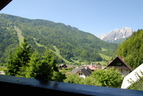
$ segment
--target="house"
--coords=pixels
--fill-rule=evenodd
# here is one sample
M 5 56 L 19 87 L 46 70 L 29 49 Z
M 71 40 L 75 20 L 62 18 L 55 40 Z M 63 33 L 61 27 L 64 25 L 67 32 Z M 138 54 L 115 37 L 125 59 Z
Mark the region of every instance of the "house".
M 98 67 L 96 66 L 89 66 L 89 67 L 92 71 L 97 70 L 98 70 Z
M 132 70 L 131 66 L 128 65 L 124 60 L 124 58 L 118 57 L 118 56 L 106 66 L 105 69 L 108 67 L 110 68 L 113 67 L 116 69 L 118 69 L 121 73 L 121 75 L 125 75 L 129 74 Z
M 103 69 L 107 66 L 97 65 L 92 65 L 88 67 L 92 70 L 92 71 L 100 69 Z
M 76 65 L 72 65 L 64 64 L 59 64 L 59 66 L 58 64 L 59 68 L 69 68 L 76 67 Z
M 88 65 L 83 65 L 81 66 L 86 68 L 87 66 L 90 70 L 95 71 L 93 70 L 97 70 L 102 66 L 98 65 L 95 65 L 92 64 Z
M 5 74 L 4 71 L 0 71 L 0 74 L 3 75 Z
M 90 75 L 92 72 L 92 70 L 91 70 L 87 67 L 83 68 L 76 68 L 71 71 L 71 73 L 77 74 L 81 77 L 84 78 L 88 76 L 90 76 Z
M 67 68 L 67 65 L 65 64 L 60 64 L 59 67 L 62 68 Z

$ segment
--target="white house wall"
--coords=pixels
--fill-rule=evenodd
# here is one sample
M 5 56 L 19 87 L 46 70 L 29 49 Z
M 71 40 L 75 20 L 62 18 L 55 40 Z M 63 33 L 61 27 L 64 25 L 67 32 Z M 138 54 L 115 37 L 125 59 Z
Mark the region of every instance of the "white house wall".
M 86 78 L 86 76 L 84 75 L 79 75 L 79 77 Z
M 127 89 L 133 84 L 129 82 L 131 82 L 131 79 L 135 82 L 139 80 L 139 79 L 136 74 L 138 73 L 138 75 L 142 77 L 143 75 L 141 74 L 141 70 L 143 73 L 143 64 L 142 64 L 139 66 L 125 77 L 124 77 L 121 87 L 123 89 Z

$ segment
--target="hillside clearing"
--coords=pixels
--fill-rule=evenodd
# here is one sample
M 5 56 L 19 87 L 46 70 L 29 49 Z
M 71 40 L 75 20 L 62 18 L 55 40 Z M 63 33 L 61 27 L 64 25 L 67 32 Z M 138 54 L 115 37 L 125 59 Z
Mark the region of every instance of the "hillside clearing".
M 16 30 L 19 42 L 19 45 L 23 42 L 24 38 L 22 35 L 22 32 L 18 27 L 14 26 L 15 31 Z
M 111 60 L 111 57 L 103 54 L 101 53 L 99 53 L 102 58 L 108 61 Z
M 107 51 L 107 49 L 103 48 L 102 47 L 101 51 Z
M 52 50 L 58 57 L 62 59 L 67 63 L 72 63 L 70 62 L 61 56 L 60 51 L 56 46 L 54 46 L 52 47 L 56 50 L 54 51 Z
M 33 38 L 34 41 L 38 47 L 43 47 L 47 48 L 45 46 L 40 44 L 41 43 L 36 42 L 36 38 Z

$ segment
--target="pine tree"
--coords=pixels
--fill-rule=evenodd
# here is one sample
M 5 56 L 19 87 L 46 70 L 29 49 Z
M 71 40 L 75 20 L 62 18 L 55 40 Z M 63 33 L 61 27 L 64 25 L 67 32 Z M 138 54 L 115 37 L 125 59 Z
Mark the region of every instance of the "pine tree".
M 25 77 L 28 78 L 36 78 L 36 77 L 39 73 L 39 67 L 41 63 L 40 60 L 39 53 L 36 51 L 31 55 L 30 60 L 27 67 L 26 66 Z
M 26 39 L 24 39 L 24 42 L 19 47 L 15 53 L 15 54 L 10 53 L 8 61 L 7 68 L 5 71 L 6 75 L 19 76 L 19 77 L 34 78 L 41 80 L 49 80 L 64 81 L 62 80 L 66 77 L 60 73 L 59 74 L 58 67 L 56 65 L 56 61 L 53 55 L 52 51 L 48 50 L 45 52 L 43 57 L 41 58 L 40 59 L 39 54 L 36 50 L 31 56 L 31 53 L 30 48 L 31 48 L 28 44 Z M 61 76 L 56 76 L 59 75 Z
M 26 67 L 26 70 L 25 74 L 26 72 L 26 77 L 29 78 L 35 78 L 39 80 L 52 80 L 52 79 L 54 80 L 61 81 L 61 77 L 60 80 L 54 78 L 54 76 L 55 78 L 57 73 L 55 75 L 55 72 L 59 72 L 58 71 L 58 67 L 57 69 L 55 58 L 53 56 L 51 51 L 47 50 L 42 58 L 39 58 L 38 53 L 39 52 L 34 52 L 32 55 L 28 64 L 28 67 Z
M 66 78 L 65 74 L 63 74 L 60 72 L 54 71 L 53 74 L 52 78 L 51 79 L 51 80 L 56 81 L 63 82 L 64 78 L 65 80 Z
M 4 70 L 6 75 L 8 75 L 15 76 L 19 70 L 18 65 L 19 63 L 15 61 L 17 60 L 13 60 L 17 58 L 15 57 L 13 57 L 12 52 L 10 52 L 9 57 L 7 61 L 8 65 L 7 63 L 7 68 L 8 69 Z
M 24 73 L 23 73 L 25 70 L 26 66 L 29 66 L 27 65 L 30 59 L 31 51 L 30 53 L 30 48 L 31 48 L 28 44 L 26 38 L 24 38 L 24 42 L 20 45 L 22 46 L 19 46 L 16 52 L 15 51 L 15 55 L 14 53 L 13 55 L 11 51 L 9 58 L 7 62 L 7 69 L 5 71 L 6 75 L 19 76 L 24 76 Z
M 52 76 L 53 76 L 53 72 L 56 71 L 58 72 L 58 67 L 56 65 L 56 61 L 52 53 L 52 50 L 51 52 L 48 48 L 46 52 L 45 52 L 43 57 L 41 61 L 41 65 L 39 67 L 39 74 L 35 77 L 38 79 L 47 80 L 51 80 Z

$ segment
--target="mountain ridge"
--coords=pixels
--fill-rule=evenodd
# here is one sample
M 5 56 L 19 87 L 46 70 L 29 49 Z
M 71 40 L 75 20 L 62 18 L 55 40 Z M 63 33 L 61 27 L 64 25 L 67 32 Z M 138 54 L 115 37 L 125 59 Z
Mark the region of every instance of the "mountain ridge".
M 16 27 L 18 32 L 18 30 L 21 30 L 21 32 L 20 32 L 23 37 L 27 38 L 28 42 L 32 47 L 33 49 L 31 50 L 36 50 L 40 52 L 41 55 L 45 49 L 48 48 L 54 51 L 59 50 L 59 54 L 61 55 L 57 56 L 59 62 L 63 62 L 63 58 L 71 62 L 74 60 L 75 61 L 85 61 L 92 62 L 105 60 L 105 58 L 102 58 L 100 54 L 99 53 L 112 57 L 116 54 L 113 54 L 117 48 L 118 45 L 116 44 L 107 43 L 107 42 L 101 40 L 94 35 L 90 33 L 85 32 L 80 30 L 77 29 L 79 28 L 71 27 L 70 25 L 66 25 L 61 23 L 55 23 L 52 21 L 45 20 L 39 19 L 30 19 L 24 18 L 17 16 L 10 15 L 4 14 L 0 14 L 0 21 L 1 19 L 0 28 L 0 33 L 3 35 L 0 35 L 0 38 L 5 38 L 0 41 L 0 44 L 7 38 L 7 42 L 11 42 L 9 43 L 5 43 L 4 45 L 5 47 L 1 49 L 4 51 L 0 51 L 0 57 L 2 58 L 1 62 L 4 59 L 10 51 L 11 50 L 15 50 L 16 46 L 20 45 L 19 44 L 20 39 L 18 39 L 18 36 L 16 32 Z M 103 48 L 107 50 L 109 51 L 103 52 L 102 50 Z M 12 34 L 9 36 L 5 35 L 7 34 Z M 9 37 L 13 40 L 9 41 L 11 40 L 8 37 Z M 57 49 L 54 48 L 55 45 Z M 2 55 L 3 53 L 4 55 L 4 56 Z
M 127 38 L 131 36 L 133 33 L 134 32 L 131 28 L 127 27 L 123 27 L 122 29 L 116 29 L 106 34 L 102 34 L 99 38 L 102 40 L 112 43 L 116 41 L 117 40 L 122 39 L 120 40 L 125 40 L 122 38 Z

